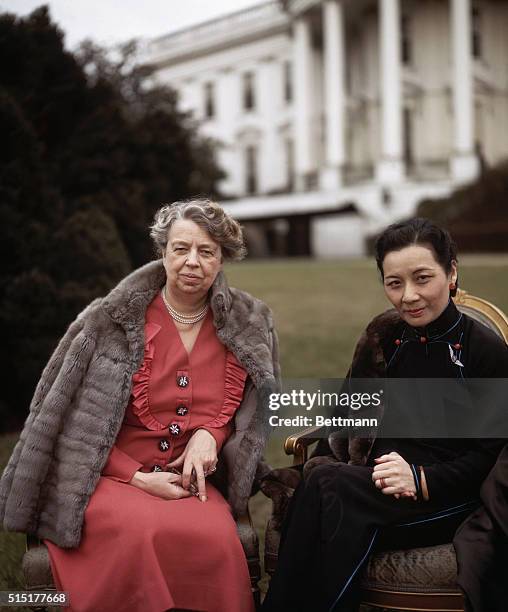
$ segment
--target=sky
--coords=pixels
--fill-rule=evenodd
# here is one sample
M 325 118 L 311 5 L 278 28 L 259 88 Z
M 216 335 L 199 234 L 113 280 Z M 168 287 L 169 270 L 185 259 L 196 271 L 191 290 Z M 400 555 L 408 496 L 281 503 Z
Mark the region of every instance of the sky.
M 65 44 L 68 49 L 72 49 L 83 39 L 90 38 L 102 45 L 108 46 L 136 37 L 150 38 L 158 36 L 226 14 L 262 3 L 263 0 L 45 0 L 0 0 L 0 11 L 7 11 L 22 16 L 27 14 L 42 4 L 49 5 L 52 18 L 66 34 Z

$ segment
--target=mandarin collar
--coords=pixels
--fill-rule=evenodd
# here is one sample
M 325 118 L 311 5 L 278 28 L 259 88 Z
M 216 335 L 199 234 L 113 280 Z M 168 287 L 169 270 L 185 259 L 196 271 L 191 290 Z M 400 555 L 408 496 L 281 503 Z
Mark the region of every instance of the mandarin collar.
M 462 316 L 451 298 L 446 307 L 439 317 L 426 326 L 424 327 L 414 327 L 406 324 L 408 328 L 418 335 L 423 336 L 430 340 L 435 338 L 444 336 L 455 328 Z

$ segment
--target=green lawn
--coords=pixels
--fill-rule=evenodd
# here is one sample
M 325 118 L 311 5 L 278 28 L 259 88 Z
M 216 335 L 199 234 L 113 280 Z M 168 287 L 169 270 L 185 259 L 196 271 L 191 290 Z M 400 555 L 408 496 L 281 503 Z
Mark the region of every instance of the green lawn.
M 388 306 L 373 261 L 362 259 L 324 262 L 305 260 L 285 260 L 270 262 L 245 262 L 228 266 L 226 272 L 231 285 L 248 291 L 267 302 L 273 310 L 280 340 L 282 369 L 284 378 L 323 378 L 344 376 L 350 360 L 356 339 L 368 320 Z M 508 255 L 492 256 L 465 256 L 460 260 L 459 281 L 461 287 L 476 295 L 486 298 L 508 313 Z M 23 536 L 14 534 L 0 534 L 0 590 L 22 588 L 19 568 L 24 546 Z M 267 519 L 270 504 L 260 494 L 252 500 L 251 506 L 256 525 L 261 534 Z M 288 460 L 281 449 L 281 438 L 273 437 L 267 448 L 267 459 L 274 465 L 285 465 Z M 16 439 L 16 434 L 0 437 L 0 469 L 6 463 Z

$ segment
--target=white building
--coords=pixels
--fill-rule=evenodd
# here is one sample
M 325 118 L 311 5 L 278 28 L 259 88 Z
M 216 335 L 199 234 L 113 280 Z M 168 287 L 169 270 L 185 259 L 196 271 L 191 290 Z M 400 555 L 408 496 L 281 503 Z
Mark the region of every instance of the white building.
M 275 0 L 153 40 L 147 44 L 145 60 L 155 66 L 157 78 L 178 90 L 182 109 L 192 111 L 201 122 L 201 131 L 221 143 L 217 157 L 227 176 L 221 186 L 229 211 L 244 221 L 260 219 L 273 245 L 290 251 L 299 232 L 294 251 L 332 256 L 362 252 L 364 236 L 395 218 L 412 213 L 421 199 L 448 194 L 454 187 L 477 177 L 481 164 L 495 164 L 508 156 L 508 0 Z

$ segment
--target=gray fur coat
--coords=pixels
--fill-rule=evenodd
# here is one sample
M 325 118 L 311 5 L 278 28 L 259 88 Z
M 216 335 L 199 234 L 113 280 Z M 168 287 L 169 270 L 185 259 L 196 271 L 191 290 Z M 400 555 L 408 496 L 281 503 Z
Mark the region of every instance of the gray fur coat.
M 144 352 L 144 326 L 146 309 L 165 282 L 165 272 L 160 260 L 148 264 L 130 274 L 104 298 L 95 300 L 72 323 L 46 366 L 35 392 L 24 428 L 0 481 L 0 521 L 5 529 L 30 533 L 50 540 L 63 547 L 77 547 L 80 541 L 85 509 L 98 481 L 121 426 L 130 395 L 132 377 L 142 363 Z M 243 400 L 235 416 L 235 430 L 222 449 L 222 461 L 227 487 L 226 495 L 236 517 L 245 512 L 253 482 L 268 434 L 267 401 L 269 394 L 277 391 L 280 383 L 277 340 L 270 311 L 262 302 L 241 291 L 228 288 L 224 275 L 220 272 L 211 289 L 211 306 L 218 338 L 238 359 L 249 374 Z

